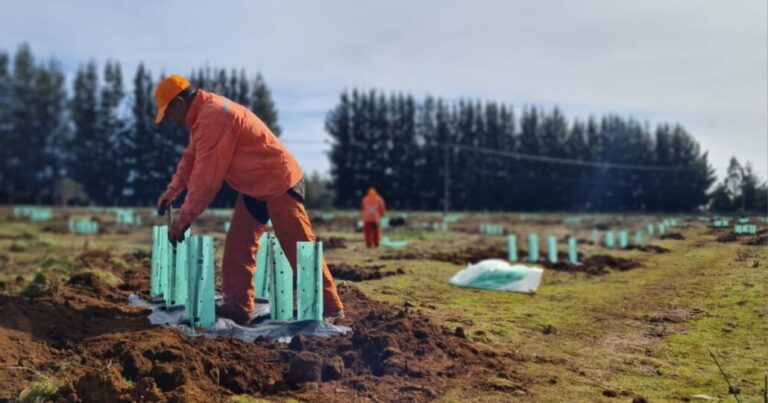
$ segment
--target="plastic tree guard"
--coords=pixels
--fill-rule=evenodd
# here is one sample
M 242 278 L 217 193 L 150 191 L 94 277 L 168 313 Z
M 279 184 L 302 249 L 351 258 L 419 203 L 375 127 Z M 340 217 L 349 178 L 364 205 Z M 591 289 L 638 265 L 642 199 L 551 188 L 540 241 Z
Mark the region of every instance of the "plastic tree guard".
M 508 260 L 512 262 L 516 262 L 518 260 L 517 247 L 517 240 L 516 235 L 510 235 L 507 237 L 508 255 Z
M 642 231 L 637 231 L 635 235 L 635 237 L 634 242 L 636 246 L 641 247 L 642 247 L 644 243 Z
M 619 236 L 619 245 L 621 249 L 625 249 L 628 247 L 629 243 L 629 236 L 627 231 L 620 231 Z
M 568 250 L 569 262 L 572 264 L 578 264 L 578 260 L 577 239 L 572 236 L 568 238 Z
M 168 241 L 167 232 L 167 226 L 153 226 L 153 233 L 152 261 L 151 270 L 151 279 L 150 298 L 156 298 L 160 296 L 164 293 L 165 284 L 167 280 L 166 270 L 169 262 L 168 253 L 170 245 Z
M 737 224 L 737 225 L 734 226 L 734 231 L 736 234 L 740 234 L 743 233 L 742 228 L 742 226 Z
M 322 268 L 323 256 L 322 242 L 297 242 L 297 251 L 297 320 L 323 320 L 323 315 Z
M 396 241 L 392 241 L 388 236 L 384 236 L 380 242 L 380 247 L 401 248 L 406 247 L 408 242 L 404 240 Z
M 68 224 L 69 232 L 77 234 L 96 234 L 98 231 L 98 222 L 88 219 L 80 219 L 70 218 Z
M 548 238 L 548 257 L 550 262 L 552 263 L 556 263 L 557 261 L 557 241 L 555 236 L 551 235 Z
M 538 245 L 538 240 L 536 234 L 529 234 L 528 239 L 528 261 L 535 262 L 539 260 Z
M 654 234 L 654 228 L 653 224 L 648 224 L 647 227 L 647 231 L 650 236 L 653 236 Z
M 293 318 L 293 274 L 292 269 L 276 237 L 270 237 L 270 247 L 267 254 L 267 266 L 270 271 L 268 275 L 269 279 L 269 297 L 271 312 L 271 319 L 276 320 L 289 320 Z
M 666 226 L 663 224 L 659 224 L 658 227 L 658 231 L 659 235 L 663 235 L 666 231 Z
M 185 240 L 176 244 L 176 246 L 171 245 L 166 236 L 166 241 L 169 252 L 168 255 L 168 265 L 166 268 L 166 282 L 164 288 L 164 296 L 167 308 L 183 305 L 186 303 L 187 293 L 187 278 L 188 240 L 190 236 L 190 231 L 185 232 Z
M 598 245 L 599 243 L 599 234 L 597 230 L 598 229 L 592 229 L 592 240 L 593 244 Z
M 613 231 L 607 231 L 605 235 L 605 246 L 608 248 L 613 248 L 615 245 L 614 235 Z
M 187 259 L 188 267 L 186 313 L 190 326 L 207 328 L 213 326 L 216 320 L 215 314 L 214 273 L 214 253 L 213 238 L 209 236 L 196 236 L 189 239 L 187 247 L 188 255 Z
M 269 253 L 268 251 L 271 247 L 271 242 L 272 234 L 268 232 L 264 232 L 259 239 L 259 247 L 256 256 L 256 271 L 254 275 L 254 284 L 256 297 L 263 298 L 267 298 L 269 295 L 269 276 L 270 272 L 267 257 Z
M 390 218 L 388 217 L 381 217 L 380 224 L 380 228 L 383 229 L 388 229 L 390 225 Z

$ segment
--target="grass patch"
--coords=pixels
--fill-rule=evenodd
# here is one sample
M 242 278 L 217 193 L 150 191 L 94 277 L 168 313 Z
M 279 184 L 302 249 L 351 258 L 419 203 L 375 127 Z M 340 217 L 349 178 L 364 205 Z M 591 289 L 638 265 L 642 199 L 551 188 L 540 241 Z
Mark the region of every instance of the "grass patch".
M 32 281 L 17 293 L 21 296 L 34 298 L 39 297 L 47 293 L 50 288 L 48 277 L 43 273 L 38 271 Z
M 128 265 L 126 261 L 120 257 L 114 256 L 113 256 L 109 258 L 109 265 L 115 268 L 124 269 L 128 267 Z
M 49 378 L 39 375 L 37 379 L 31 382 L 19 395 L 17 402 L 22 403 L 41 403 L 48 400 L 58 389 L 57 384 Z
M 270 403 L 270 400 L 262 399 L 247 395 L 236 395 L 229 398 L 228 402 L 233 403 Z M 297 402 L 297 400 L 289 399 L 285 402 Z
M 112 273 L 108 271 L 100 269 L 89 268 L 83 271 L 86 272 L 92 273 L 98 278 L 105 283 L 111 286 L 118 286 L 123 281 Z
M 470 338 L 496 351 L 514 350 L 530 357 L 546 357 L 545 362 L 537 363 L 535 358 L 522 363 L 519 371 L 535 378 L 552 381 L 539 383 L 530 388 L 533 396 L 542 401 L 604 401 L 603 390 L 629 391 L 655 401 L 678 400 L 697 394 L 719 395 L 727 393 L 727 387 L 707 351 L 710 347 L 729 375 L 742 390 L 744 401 L 757 398 L 762 388 L 762 375 L 768 366 L 768 339 L 760 336 L 768 333 L 766 300 L 768 296 L 768 270 L 764 269 L 768 259 L 765 249 L 756 257 L 760 262 L 760 268 L 736 260 L 737 245 L 717 245 L 703 235 L 686 230 L 686 240 L 675 245 L 660 243 L 674 250 L 668 254 L 654 255 L 633 251 L 610 251 L 619 256 L 642 260 L 643 267 L 624 272 L 614 271 L 605 276 L 593 277 L 577 273 L 546 271 L 539 291 L 532 295 L 456 288 L 448 284 L 448 279 L 462 267 L 439 262 L 421 260 L 405 261 L 408 274 L 357 284 L 365 293 L 377 299 L 397 304 L 407 301 L 419 308 L 436 307 L 427 311 L 430 316 L 450 328 L 462 326 Z M 650 323 L 648 318 L 667 316 L 671 309 L 686 312 L 697 310 L 704 312 L 682 322 L 669 325 L 676 330 L 659 336 L 648 336 L 667 325 Z M 465 401 L 467 391 L 451 391 L 442 401 Z M 563 364 L 547 363 L 551 357 Z

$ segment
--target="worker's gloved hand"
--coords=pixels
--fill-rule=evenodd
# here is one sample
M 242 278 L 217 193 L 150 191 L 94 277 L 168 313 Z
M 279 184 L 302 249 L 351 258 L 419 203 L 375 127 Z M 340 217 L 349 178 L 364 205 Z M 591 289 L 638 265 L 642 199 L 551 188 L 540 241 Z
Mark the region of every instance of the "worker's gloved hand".
M 168 208 L 175 199 L 177 195 L 175 191 L 169 189 L 164 192 L 158 199 L 157 204 L 157 211 L 160 216 L 164 215 Z
M 168 234 L 169 240 L 174 247 L 176 244 L 182 242 L 185 238 L 185 233 L 190 226 L 189 224 L 185 224 L 181 223 L 177 218 L 171 224 L 168 230 Z

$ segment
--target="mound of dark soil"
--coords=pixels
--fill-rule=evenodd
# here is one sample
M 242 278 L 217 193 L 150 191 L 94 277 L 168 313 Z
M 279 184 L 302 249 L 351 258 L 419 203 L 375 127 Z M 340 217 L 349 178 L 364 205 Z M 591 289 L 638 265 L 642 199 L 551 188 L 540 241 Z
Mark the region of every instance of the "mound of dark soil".
M 407 220 L 403 217 L 395 217 L 391 219 L 390 220 L 390 226 L 394 227 L 403 226 L 407 224 Z
M 608 268 L 624 271 L 641 266 L 639 262 L 634 260 L 606 255 L 596 255 L 583 258 L 579 264 L 574 265 L 568 262 L 568 255 L 563 252 L 557 252 L 558 261 L 554 263 L 550 262 L 542 253 L 537 263 L 551 269 L 574 272 L 583 272 L 594 275 L 601 275 L 609 273 Z M 508 256 L 506 250 L 495 246 L 490 246 L 485 248 L 473 247 L 454 252 L 436 252 L 429 254 L 410 251 L 401 251 L 382 257 L 382 259 L 425 259 L 441 261 L 460 265 L 464 265 L 488 259 L 499 259 L 506 260 Z M 666 248 L 648 245 L 645 250 L 660 253 L 668 252 Z M 526 250 L 520 249 L 518 255 L 523 262 L 528 254 Z
M 762 235 L 758 235 L 751 237 L 743 243 L 746 245 L 755 246 L 764 246 L 768 245 L 768 235 L 764 234 Z
M 389 276 L 396 275 L 400 275 L 405 273 L 403 269 L 399 268 L 394 271 L 381 271 L 386 266 L 382 265 L 372 265 L 364 266 L 340 264 L 329 264 L 329 269 L 334 278 L 352 281 L 363 281 L 379 279 Z
M 148 262 L 128 254 L 119 265 L 106 251 L 87 253 L 76 260 L 75 271 L 65 287 L 56 288 L 51 295 L 31 299 L 17 296 L 0 296 L 0 366 L 35 368 L 62 384 L 53 401 L 222 401 L 234 394 L 246 394 L 278 400 L 292 398 L 305 401 L 427 401 L 438 398 L 451 389 L 497 390 L 500 386 L 510 393 L 525 394 L 525 385 L 532 382 L 517 374 L 513 369 L 520 358 L 509 354 L 502 355 L 476 347 L 459 332 L 436 325 L 421 312 L 368 299 L 357 288 L 339 286 L 347 317 L 342 324 L 353 326 L 353 333 L 328 339 L 304 339 L 287 345 L 258 340 L 251 344 L 229 338 L 185 337 L 177 330 L 148 324 L 147 311 L 126 304 L 128 292 L 109 287 L 87 270 L 97 262 L 127 283 L 133 281 L 142 289 L 148 289 Z M 0 371 L 0 401 L 14 399 L 35 375 L 27 371 Z M 121 297 L 117 302 L 103 296 L 100 291 L 105 289 Z M 489 382 L 503 377 L 504 385 Z
M 436 260 L 461 265 L 465 265 L 469 263 L 475 263 L 487 259 L 507 259 L 507 250 L 495 246 L 485 247 L 479 247 L 473 246 L 461 250 L 446 252 L 438 251 L 429 253 L 412 250 L 404 251 L 393 251 L 392 253 L 382 256 L 381 259 L 386 260 Z
M 628 250 L 637 250 L 645 252 L 655 253 L 657 254 L 666 253 L 670 252 L 670 249 L 655 245 L 644 245 L 642 246 L 632 245 L 627 247 Z
M 545 267 L 559 271 L 582 272 L 593 275 L 603 275 L 609 273 L 609 268 L 615 270 L 624 271 L 639 267 L 641 266 L 640 262 L 630 259 L 606 255 L 594 255 L 585 258 L 578 264 L 575 265 L 563 260 L 554 263 L 548 262 L 541 262 Z
M 729 232 L 718 236 L 716 239 L 717 242 L 725 243 L 726 242 L 733 242 L 738 241 L 739 237 L 738 236 L 735 232 Z
M 326 238 L 318 238 L 319 241 L 322 241 L 323 245 L 322 245 L 324 250 L 339 249 L 346 248 L 346 243 L 344 238 L 338 237 L 330 237 Z
M 661 235 L 659 239 L 666 240 L 683 240 L 685 239 L 681 233 L 673 232 L 668 232 L 666 233 Z
M 67 280 L 68 285 L 87 291 L 93 295 L 104 298 L 110 297 L 114 295 L 115 289 L 100 279 L 94 272 L 77 272 L 71 275 L 68 281 Z

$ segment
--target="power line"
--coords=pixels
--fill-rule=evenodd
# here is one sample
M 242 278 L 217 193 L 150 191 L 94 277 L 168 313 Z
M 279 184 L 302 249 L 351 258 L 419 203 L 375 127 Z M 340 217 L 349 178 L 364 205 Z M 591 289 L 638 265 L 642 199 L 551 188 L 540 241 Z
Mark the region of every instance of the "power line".
M 694 170 L 698 169 L 691 167 L 670 167 L 646 165 L 615 163 L 607 163 L 546 156 L 536 155 L 510 151 L 503 151 L 481 147 L 457 144 L 449 147 L 453 147 L 465 149 L 481 153 L 492 155 L 532 161 L 553 163 L 565 165 L 569 165 L 584 166 L 607 169 L 639 170 L 646 171 L 665 171 L 672 172 Z
M 612 169 L 669 172 L 694 171 L 698 169 L 694 167 L 671 166 L 661 166 L 604 162 L 588 161 L 566 158 L 547 156 L 510 151 L 503 151 L 495 149 L 468 145 L 460 144 L 453 144 L 438 143 L 434 144 L 423 144 L 426 146 L 462 149 L 490 155 L 512 158 L 522 160 L 551 163 L 566 165 L 582 166 L 606 169 Z M 347 144 L 360 147 L 364 147 L 364 145 L 355 141 L 351 141 Z

